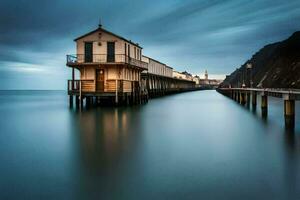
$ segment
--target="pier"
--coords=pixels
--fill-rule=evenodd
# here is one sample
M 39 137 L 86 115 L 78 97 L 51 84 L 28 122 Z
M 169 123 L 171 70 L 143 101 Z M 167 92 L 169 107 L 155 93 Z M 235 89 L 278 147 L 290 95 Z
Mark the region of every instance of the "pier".
M 141 77 L 143 84 L 146 88 L 146 90 L 149 96 L 149 98 L 152 98 L 176 93 L 192 91 L 200 89 L 200 88 L 195 87 L 195 82 L 193 81 L 183 79 L 179 79 L 171 77 L 167 77 L 153 74 L 146 73 L 148 74 L 142 74 Z
M 300 90 L 279 89 L 271 88 L 218 88 L 217 91 L 222 94 L 236 101 L 240 104 L 250 106 L 252 103 L 252 108 L 256 110 L 257 102 L 257 96 L 261 97 L 261 112 L 263 118 L 267 118 L 268 112 L 268 98 L 269 96 L 278 98 L 282 98 L 283 102 L 284 112 L 285 128 L 292 130 L 295 128 L 295 101 L 300 101 Z
M 82 87 L 88 83 L 86 82 L 91 82 L 91 87 L 93 87 L 92 80 L 68 80 L 68 93 L 70 101 L 70 107 L 74 107 L 74 97 L 75 99 L 75 104 L 77 108 L 80 107 L 87 106 L 87 107 L 93 104 L 106 105 L 130 105 L 143 104 L 148 102 L 149 98 L 153 98 L 171 94 L 199 90 L 200 88 L 195 87 L 195 82 L 192 81 L 160 76 L 153 74 L 141 74 L 141 82 L 136 82 L 132 83 L 130 91 L 124 91 L 124 81 L 120 80 L 116 82 L 117 87 L 111 92 L 103 92 L 91 91 L 87 88 Z

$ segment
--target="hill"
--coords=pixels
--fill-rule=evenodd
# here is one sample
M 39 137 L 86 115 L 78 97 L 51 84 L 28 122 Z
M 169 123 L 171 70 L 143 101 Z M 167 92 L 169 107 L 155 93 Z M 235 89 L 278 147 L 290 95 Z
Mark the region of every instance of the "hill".
M 253 55 L 251 59 L 244 63 L 241 67 L 234 71 L 231 75 L 227 76 L 223 83 L 222 82 L 221 87 L 227 87 L 230 85 L 233 87 L 238 87 L 244 82 L 248 88 L 250 85 L 250 77 L 252 77 L 253 83 L 253 87 L 278 88 L 300 88 L 300 31 L 296 32 L 286 40 L 279 42 L 267 45 Z M 247 63 L 252 63 L 252 69 L 247 69 Z

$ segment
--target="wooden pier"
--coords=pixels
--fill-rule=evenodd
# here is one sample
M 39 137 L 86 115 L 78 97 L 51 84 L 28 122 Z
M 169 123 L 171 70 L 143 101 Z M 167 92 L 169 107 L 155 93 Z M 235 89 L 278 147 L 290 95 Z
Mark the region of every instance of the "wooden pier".
M 194 81 L 187 80 L 170 77 L 163 76 L 152 74 L 147 73 L 141 75 L 142 82 L 144 87 L 149 95 L 150 98 L 162 96 L 170 94 L 191 91 L 199 89 L 200 88 L 196 88 L 195 83 Z
M 97 92 L 93 91 L 85 90 L 82 86 L 85 80 L 68 80 L 68 94 L 70 98 L 70 107 L 73 107 L 74 97 L 76 107 L 83 107 L 83 105 L 89 106 L 93 104 L 106 105 L 132 105 L 143 104 L 148 102 L 149 98 L 153 98 L 170 94 L 185 92 L 199 90 L 200 88 L 195 87 L 195 82 L 191 81 L 167 77 L 151 74 L 142 74 L 141 78 L 141 82 L 133 82 L 131 88 L 130 92 L 126 91 L 123 91 L 123 81 L 118 81 L 117 85 L 120 86 L 113 92 Z
M 295 101 L 300 100 L 300 90 L 279 89 L 271 88 L 218 88 L 217 91 L 224 95 L 229 97 L 234 100 L 243 105 L 247 104 L 249 106 L 251 102 L 253 108 L 256 109 L 257 101 L 258 94 L 261 98 L 261 112 L 263 118 L 267 118 L 268 112 L 268 98 L 269 96 L 283 99 L 285 126 L 288 129 L 295 129 Z

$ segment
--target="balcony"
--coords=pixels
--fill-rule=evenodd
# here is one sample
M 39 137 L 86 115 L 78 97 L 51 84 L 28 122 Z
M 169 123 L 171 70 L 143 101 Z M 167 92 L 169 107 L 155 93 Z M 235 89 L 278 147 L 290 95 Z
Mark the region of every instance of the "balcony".
M 133 87 L 137 87 L 133 85 L 138 83 L 138 81 L 121 80 L 111 79 L 105 81 L 104 83 L 104 87 L 97 90 L 97 83 L 95 80 L 89 79 L 91 80 L 68 80 L 68 93 L 71 94 L 78 94 L 82 93 L 89 94 L 109 92 L 111 93 L 118 92 L 131 92 Z
M 135 59 L 123 54 L 108 55 L 106 54 L 95 54 L 88 56 L 84 54 L 76 54 L 72 55 L 67 55 L 67 66 L 76 66 L 84 64 L 127 64 L 135 66 L 141 68 L 145 69 L 149 68 L 147 63 L 140 60 Z

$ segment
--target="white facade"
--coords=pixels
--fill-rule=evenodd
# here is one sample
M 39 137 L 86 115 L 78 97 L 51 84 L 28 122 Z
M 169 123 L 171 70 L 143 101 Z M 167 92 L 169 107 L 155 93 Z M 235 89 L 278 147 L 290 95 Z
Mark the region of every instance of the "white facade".
M 165 64 L 155 60 L 146 56 L 142 56 L 142 61 L 148 63 L 148 73 L 162 76 L 171 77 L 172 77 L 172 74 L 173 68 L 170 67 Z
M 185 80 L 194 81 L 193 78 L 193 76 L 185 72 L 183 72 L 173 71 L 173 78 L 181 79 Z
M 173 71 L 173 78 L 182 79 L 186 79 L 186 78 L 185 74 L 183 74 L 177 71 Z
M 197 85 L 201 84 L 200 83 L 200 77 L 199 76 L 195 76 L 194 75 L 193 80 L 196 84 Z
M 84 62 L 85 47 L 85 43 L 87 42 L 92 43 L 93 62 L 106 62 L 107 56 L 107 46 L 108 42 L 114 42 L 115 46 L 115 61 L 118 62 L 124 62 L 125 60 L 125 56 L 136 59 L 137 60 L 141 60 L 142 56 L 142 48 L 130 41 L 127 41 L 113 34 L 108 32 L 103 29 L 98 29 L 98 30 L 86 35 L 79 38 L 74 41 L 76 41 L 76 45 L 78 60 L 79 63 L 80 61 Z

